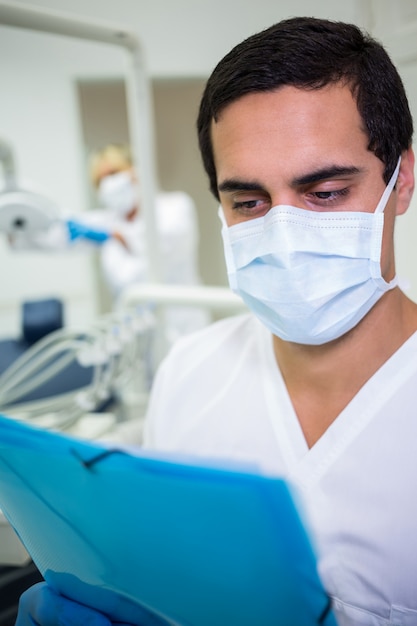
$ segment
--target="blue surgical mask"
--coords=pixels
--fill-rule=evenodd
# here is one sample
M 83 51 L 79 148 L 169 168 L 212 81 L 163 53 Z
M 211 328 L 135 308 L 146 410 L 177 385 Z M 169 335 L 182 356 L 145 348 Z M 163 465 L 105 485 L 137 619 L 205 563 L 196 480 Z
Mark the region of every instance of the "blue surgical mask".
M 356 326 L 384 294 L 397 285 L 397 279 L 386 282 L 381 274 L 381 252 L 384 221 L 384 210 L 397 179 L 400 161 L 374 212 L 319 212 L 281 205 L 273 207 L 262 217 L 227 227 L 221 207 L 218 212 L 223 224 L 222 232 L 229 282 L 233 291 L 240 295 L 249 308 L 273 334 L 286 341 L 312 345 L 324 344 L 338 338 Z

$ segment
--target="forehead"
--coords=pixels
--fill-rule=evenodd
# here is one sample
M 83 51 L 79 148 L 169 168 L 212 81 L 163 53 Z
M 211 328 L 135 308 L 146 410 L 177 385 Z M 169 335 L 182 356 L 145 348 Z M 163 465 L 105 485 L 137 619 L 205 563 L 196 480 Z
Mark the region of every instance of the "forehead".
M 337 84 L 316 90 L 301 89 L 290 86 L 282 87 L 272 92 L 263 92 L 246 95 L 226 107 L 221 113 L 217 121 L 212 122 L 212 141 L 218 179 L 235 176 L 252 179 L 258 179 L 277 172 L 293 176 L 298 172 L 329 163 L 344 163 L 357 164 L 359 160 L 377 158 L 368 149 L 368 139 L 354 98 L 348 86 Z

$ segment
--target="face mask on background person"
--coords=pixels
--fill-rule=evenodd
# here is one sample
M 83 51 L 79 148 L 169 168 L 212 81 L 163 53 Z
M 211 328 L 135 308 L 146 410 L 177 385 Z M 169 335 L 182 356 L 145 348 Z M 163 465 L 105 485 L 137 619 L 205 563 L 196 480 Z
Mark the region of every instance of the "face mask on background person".
M 397 179 L 400 165 L 400 159 L 374 213 L 360 212 L 318 212 L 282 205 L 273 207 L 262 217 L 227 227 L 221 206 L 218 213 L 223 224 L 222 232 L 229 283 L 233 291 L 240 295 L 248 307 L 273 334 L 284 340 L 304 344 L 317 345 L 329 342 L 348 332 L 365 316 L 384 293 L 397 285 L 397 277 L 386 283 L 381 274 L 381 252 L 384 221 L 384 210 Z
M 132 180 L 130 171 L 124 171 L 104 177 L 100 182 L 98 188 L 98 196 L 101 203 L 108 208 L 116 212 L 121 217 L 125 217 L 133 208 L 137 206 L 138 200 L 138 188 L 136 183 Z

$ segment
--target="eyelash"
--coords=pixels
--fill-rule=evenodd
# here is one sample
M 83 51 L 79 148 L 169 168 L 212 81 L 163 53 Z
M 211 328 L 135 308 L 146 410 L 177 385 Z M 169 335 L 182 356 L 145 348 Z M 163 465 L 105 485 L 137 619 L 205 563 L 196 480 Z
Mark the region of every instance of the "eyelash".
M 234 209 L 238 210 L 243 208 L 248 209 L 254 209 L 259 201 L 260 200 L 248 200 L 246 201 L 242 201 L 238 202 L 238 201 L 233 202 L 233 209 Z
M 345 196 L 349 193 L 349 188 L 345 188 L 341 189 L 325 191 L 312 192 L 311 195 L 318 200 L 327 204 L 330 204 Z M 328 197 L 320 197 L 321 194 Z

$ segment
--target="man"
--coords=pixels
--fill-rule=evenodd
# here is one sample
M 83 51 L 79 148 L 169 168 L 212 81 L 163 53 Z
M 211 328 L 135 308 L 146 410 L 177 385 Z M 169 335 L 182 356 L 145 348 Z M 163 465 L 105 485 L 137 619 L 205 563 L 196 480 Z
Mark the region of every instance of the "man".
M 286 476 L 302 495 L 319 551 L 319 569 L 340 626 L 417 624 L 417 556 L 414 542 L 417 508 L 413 496 L 417 473 L 415 404 L 417 372 L 417 306 L 398 289 L 393 246 L 394 218 L 407 210 L 414 187 L 411 117 L 401 80 L 382 47 L 353 26 L 308 18 L 296 18 L 282 22 L 236 46 L 215 68 L 203 95 L 198 122 L 200 146 L 213 193 L 220 200 L 226 260 L 230 282 L 255 314 L 223 321 L 178 343 L 160 370 L 149 409 L 146 437 L 147 447 L 256 462 L 268 472 Z M 36 615 L 38 624 L 48 626 L 40 610 L 42 594 L 51 593 L 46 586 L 25 595 L 20 616 Z

